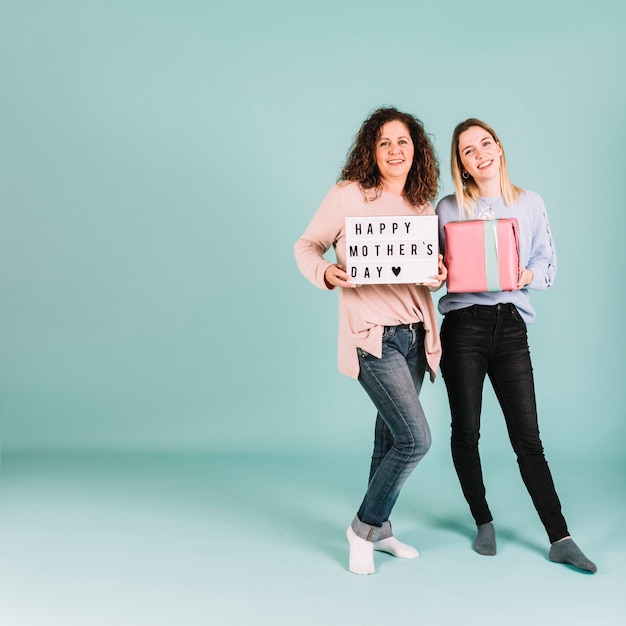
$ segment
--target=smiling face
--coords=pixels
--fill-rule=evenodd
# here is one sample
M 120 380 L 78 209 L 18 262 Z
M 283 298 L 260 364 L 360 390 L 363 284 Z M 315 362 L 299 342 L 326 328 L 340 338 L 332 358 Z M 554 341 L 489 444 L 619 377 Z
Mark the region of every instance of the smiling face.
M 480 190 L 489 187 L 493 190 L 497 182 L 499 194 L 499 181 L 501 157 L 503 153 L 499 145 L 491 134 L 480 126 L 473 126 L 459 135 L 458 152 L 463 171 L 473 178 Z
M 403 189 L 409 172 L 413 163 L 414 147 L 409 130 L 405 124 L 398 120 L 392 120 L 381 127 L 380 134 L 376 144 L 375 158 L 380 174 L 381 182 L 384 188 L 396 193 L 401 193 Z

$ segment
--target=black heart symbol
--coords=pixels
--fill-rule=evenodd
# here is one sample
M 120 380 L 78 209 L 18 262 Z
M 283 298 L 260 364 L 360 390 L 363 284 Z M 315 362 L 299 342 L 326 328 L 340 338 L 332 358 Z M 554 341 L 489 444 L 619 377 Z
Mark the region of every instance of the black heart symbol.
M 392 271 L 396 277 L 398 276 L 401 270 L 401 268 L 399 267 L 392 267 Z

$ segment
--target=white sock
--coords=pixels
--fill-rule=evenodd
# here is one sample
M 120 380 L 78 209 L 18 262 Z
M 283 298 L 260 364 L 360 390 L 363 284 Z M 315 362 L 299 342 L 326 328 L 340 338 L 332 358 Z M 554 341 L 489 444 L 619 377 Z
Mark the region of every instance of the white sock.
M 379 551 L 385 552 L 399 558 L 410 559 L 414 559 L 419 557 L 419 552 L 413 547 L 398 540 L 393 536 L 381 540 L 373 542 L 373 549 Z
M 349 544 L 349 569 L 352 573 L 364 575 L 373 574 L 375 569 L 373 554 L 373 543 L 365 540 L 357 536 L 350 526 L 346 533 Z

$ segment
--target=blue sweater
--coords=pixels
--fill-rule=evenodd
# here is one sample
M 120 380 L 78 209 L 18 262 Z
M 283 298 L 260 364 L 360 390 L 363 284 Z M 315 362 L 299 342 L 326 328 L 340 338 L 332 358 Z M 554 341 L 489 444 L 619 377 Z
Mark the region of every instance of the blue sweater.
M 555 248 L 543 200 L 539 195 L 531 191 L 524 191 L 518 202 L 508 208 L 501 197 L 481 198 L 478 203 L 479 207 L 491 207 L 496 218 L 517 218 L 520 229 L 520 259 L 522 267 L 533 271 L 534 279 L 526 288 L 510 292 L 464 293 L 448 293 L 439 300 L 438 308 L 441 314 L 475 304 L 490 305 L 501 303 L 510 303 L 514 304 L 527 324 L 531 324 L 535 318 L 535 312 L 530 303 L 528 289 L 544 290 L 551 286 L 557 267 Z M 454 194 L 441 198 L 435 211 L 439 217 L 439 233 L 441 252 L 445 253 L 444 226 L 447 222 L 464 219 L 460 213 Z

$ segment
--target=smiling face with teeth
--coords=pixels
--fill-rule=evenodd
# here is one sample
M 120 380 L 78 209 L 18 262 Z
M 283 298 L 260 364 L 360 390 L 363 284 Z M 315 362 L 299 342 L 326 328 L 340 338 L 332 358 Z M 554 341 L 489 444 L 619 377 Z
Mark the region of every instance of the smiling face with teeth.
M 413 164 L 414 146 L 409 130 L 405 124 L 398 120 L 392 120 L 381 127 L 380 134 L 376 144 L 375 153 L 375 158 L 380 174 L 380 180 L 383 188 L 393 193 L 402 194 L 408 174 Z
M 490 133 L 480 126 L 472 126 L 459 135 L 458 148 L 459 157 L 464 171 L 473 178 L 482 196 L 493 196 L 500 195 L 500 169 L 502 150 L 499 144 Z

